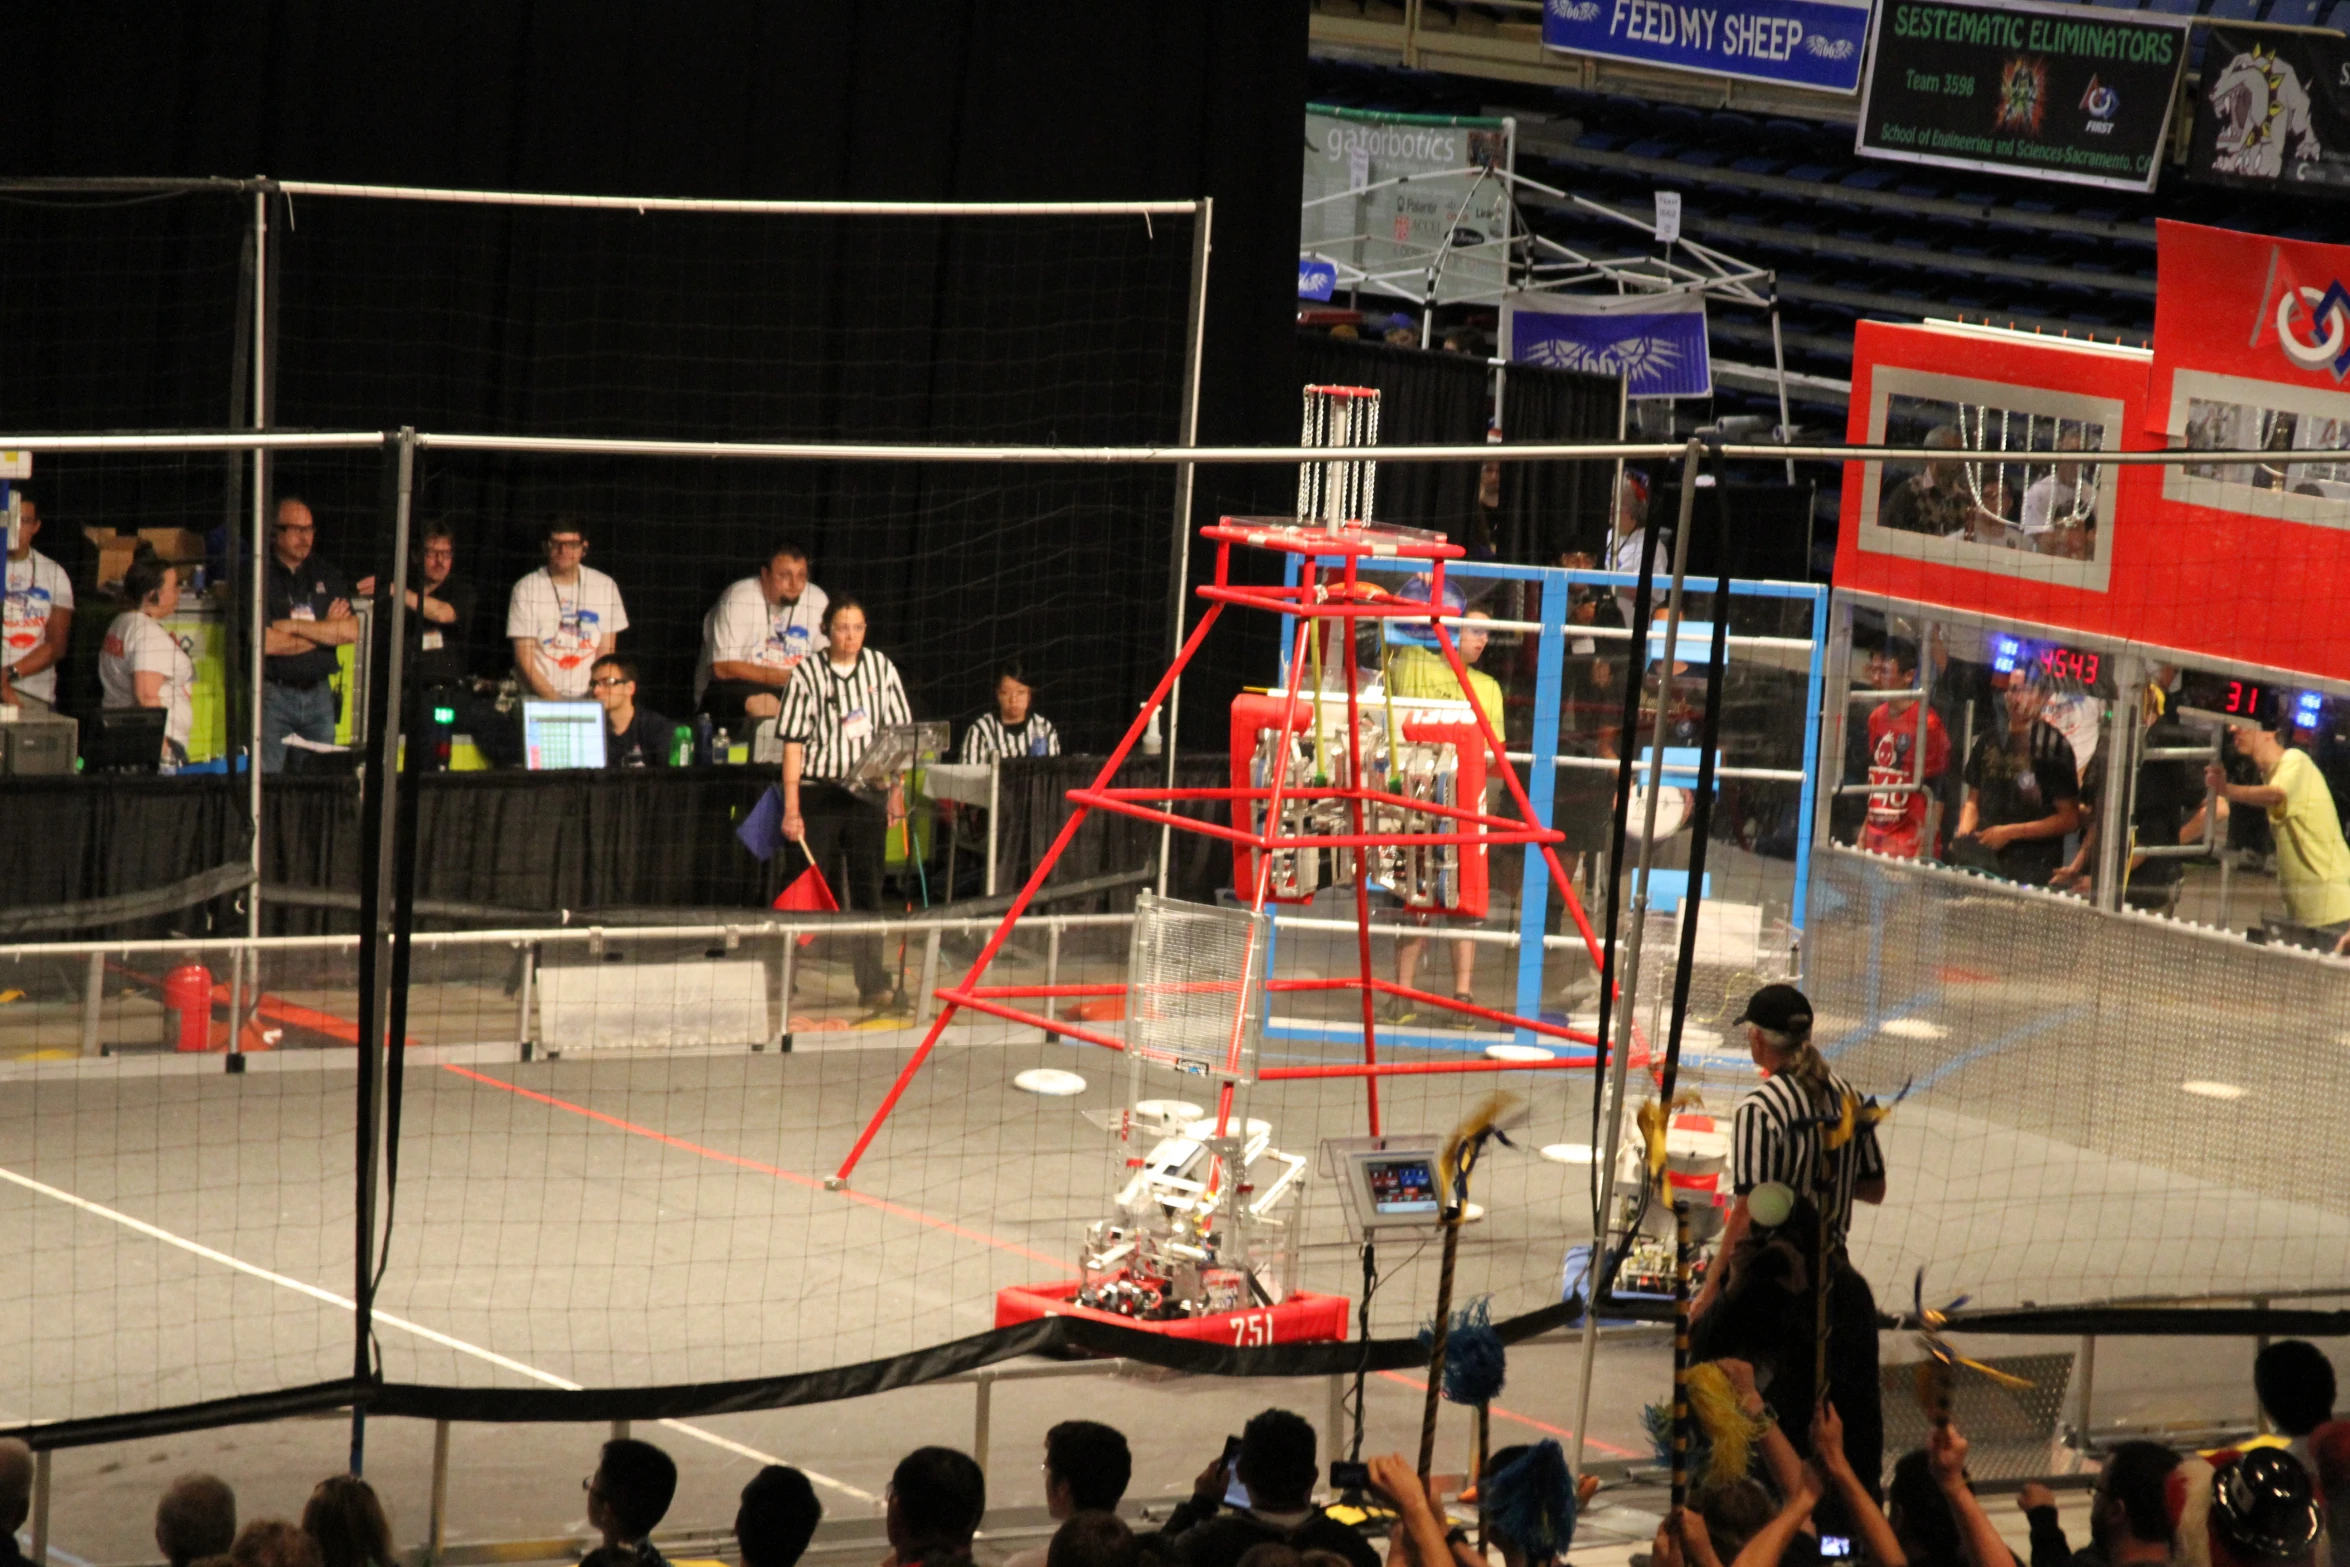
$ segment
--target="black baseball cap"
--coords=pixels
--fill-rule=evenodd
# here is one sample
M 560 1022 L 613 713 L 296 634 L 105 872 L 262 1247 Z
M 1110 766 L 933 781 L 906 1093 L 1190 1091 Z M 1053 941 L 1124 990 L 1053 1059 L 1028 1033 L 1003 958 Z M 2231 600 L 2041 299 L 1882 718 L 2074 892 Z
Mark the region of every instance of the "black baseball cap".
M 2238 1555 L 2264 1561 L 2289 1562 L 2303 1557 L 2321 1534 L 2322 1516 L 2308 1473 L 2293 1455 L 2282 1450 L 2261 1448 L 2247 1452 L 2217 1472 L 2210 1511 L 2211 1530 Z
M 1771 984 L 1761 988 L 1752 995 L 1741 1013 L 1733 1022 L 1733 1026 L 1750 1023 L 1780 1033 L 1808 1031 L 1813 1021 L 1813 1007 L 1800 990 L 1788 984 Z

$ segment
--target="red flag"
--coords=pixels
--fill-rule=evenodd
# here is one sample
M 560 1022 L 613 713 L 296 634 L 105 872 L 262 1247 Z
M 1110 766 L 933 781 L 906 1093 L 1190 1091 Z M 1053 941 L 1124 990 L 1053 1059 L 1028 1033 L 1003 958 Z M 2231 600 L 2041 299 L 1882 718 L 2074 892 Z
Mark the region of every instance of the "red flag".
M 803 844 L 796 845 L 808 860 L 807 868 L 778 894 L 772 906 L 778 911 L 837 912 L 840 906 L 817 865 Z M 812 933 L 799 935 L 798 942 L 803 947 L 812 943 L 815 938 Z

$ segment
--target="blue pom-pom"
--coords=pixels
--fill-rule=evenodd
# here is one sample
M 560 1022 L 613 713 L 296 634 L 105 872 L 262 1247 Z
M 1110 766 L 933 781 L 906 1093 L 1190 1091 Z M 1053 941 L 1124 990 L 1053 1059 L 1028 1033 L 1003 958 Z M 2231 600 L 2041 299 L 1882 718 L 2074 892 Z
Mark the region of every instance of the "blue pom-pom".
M 1506 1375 L 1506 1346 L 1491 1325 L 1489 1299 L 1481 1297 L 1466 1304 L 1453 1315 L 1448 1335 L 1442 1386 L 1443 1398 L 1454 1403 L 1474 1406 L 1489 1403 L 1502 1392 Z M 1424 1326 L 1417 1337 L 1423 1345 L 1433 1344 L 1433 1326 Z
M 1531 1563 L 1563 1556 L 1573 1542 L 1578 1510 L 1574 1481 L 1559 1442 L 1547 1438 L 1512 1463 L 1487 1477 L 1481 1490 L 1481 1506 L 1489 1532 L 1514 1547 Z

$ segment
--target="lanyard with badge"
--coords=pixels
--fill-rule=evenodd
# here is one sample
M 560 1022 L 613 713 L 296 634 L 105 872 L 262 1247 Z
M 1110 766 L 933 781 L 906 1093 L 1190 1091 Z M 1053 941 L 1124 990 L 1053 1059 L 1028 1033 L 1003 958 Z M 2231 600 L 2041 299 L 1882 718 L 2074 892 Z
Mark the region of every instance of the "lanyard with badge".
M 874 731 L 871 716 L 863 706 L 843 711 L 844 704 L 852 698 L 842 690 L 856 674 L 855 665 L 847 678 L 836 674 L 827 661 L 825 673 L 833 688 L 829 704 L 838 716 L 838 732 L 845 742 L 860 746 L 871 740 Z

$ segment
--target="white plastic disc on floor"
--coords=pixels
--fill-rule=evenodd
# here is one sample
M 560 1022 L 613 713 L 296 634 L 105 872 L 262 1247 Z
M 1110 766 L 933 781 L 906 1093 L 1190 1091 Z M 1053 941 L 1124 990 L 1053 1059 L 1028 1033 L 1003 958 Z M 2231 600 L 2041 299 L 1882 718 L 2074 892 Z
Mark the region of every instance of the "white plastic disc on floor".
M 1483 1054 L 1488 1059 L 1505 1062 L 1536 1062 L 1556 1059 L 1553 1052 L 1538 1046 L 1513 1043 L 1494 1043 L 1485 1047 Z
M 1147 1099 L 1135 1103 L 1134 1110 L 1139 1118 L 1166 1123 L 1186 1123 L 1198 1119 L 1203 1113 L 1201 1106 L 1185 1101 L 1170 1099 Z
M 1880 1025 L 1880 1033 L 1898 1038 L 1922 1040 L 1933 1040 L 1947 1037 L 1950 1032 L 1947 1028 L 1922 1018 L 1900 1018 L 1887 1021 Z
M 1539 1151 L 1541 1157 L 1552 1162 L 1571 1165 L 1589 1165 L 1592 1161 L 1592 1149 L 1589 1143 L 1556 1143 L 1542 1147 Z
M 1471 1201 L 1463 1205 L 1461 1222 L 1465 1224 L 1478 1222 L 1485 1216 L 1486 1210 L 1481 1204 Z
M 1017 1074 L 1013 1081 L 1014 1086 L 1023 1091 L 1044 1096 L 1059 1097 L 1073 1096 L 1085 1092 L 1087 1080 L 1079 1074 L 1058 1068 L 1033 1068 Z

